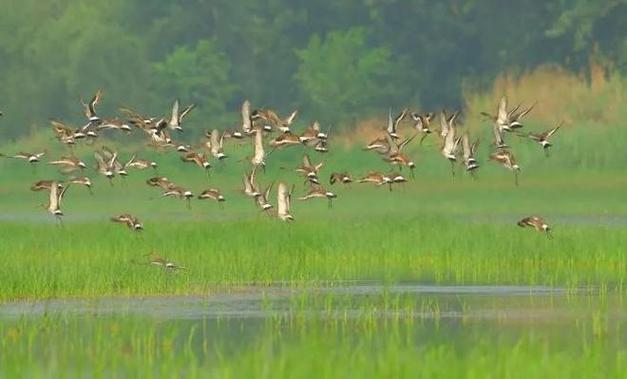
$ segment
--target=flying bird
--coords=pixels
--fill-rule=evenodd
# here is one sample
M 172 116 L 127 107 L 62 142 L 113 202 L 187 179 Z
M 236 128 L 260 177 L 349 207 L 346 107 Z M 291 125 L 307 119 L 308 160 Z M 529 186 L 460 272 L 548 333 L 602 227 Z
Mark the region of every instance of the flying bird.
M 517 222 L 517 225 L 521 227 L 530 227 L 536 230 L 536 231 L 545 233 L 548 238 L 552 238 L 551 229 L 547 223 L 546 223 L 542 217 L 536 216 L 529 216 L 531 217 L 526 217 Z
M 498 150 L 498 151 L 490 155 L 489 159 L 494 161 L 500 164 L 507 169 L 513 172 L 516 186 L 518 186 L 518 173 L 520 172 L 520 168 L 516 162 L 515 158 L 512 152 L 508 150 Z
M 113 217 L 110 219 L 112 222 L 124 224 L 131 230 L 136 231 L 140 231 L 144 229 L 142 224 L 137 217 L 134 216 L 130 214 L 121 214 L 121 215 Z
M 179 112 L 179 107 L 180 107 L 178 98 L 176 99 L 173 104 L 170 118 L 167 124 L 169 128 L 178 132 L 183 132 L 182 123 L 183 119 L 195 108 L 195 104 L 191 104 L 184 108 L 182 112 Z

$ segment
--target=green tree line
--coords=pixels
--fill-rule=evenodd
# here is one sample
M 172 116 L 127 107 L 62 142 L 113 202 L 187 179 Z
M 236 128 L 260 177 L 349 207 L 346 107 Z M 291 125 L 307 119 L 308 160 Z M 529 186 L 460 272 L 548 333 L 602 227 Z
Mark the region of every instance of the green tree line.
M 135 108 L 151 114 L 165 113 L 174 97 L 198 105 L 194 118 L 205 127 L 226 125 L 246 97 L 257 106 L 273 107 L 283 114 L 298 106 L 305 117 L 346 126 L 362 116 L 405 105 L 429 109 L 462 105 L 462 88 L 487 86 L 502 71 L 523 72 L 544 64 L 555 64 L 577 72 L 584 71 L 592 56 L 612 70 L 627 71 L 627 0 L 522 0 L 515 2 L 492 0 L 317 0 L 178 0 L 122 0 L 96 1 L 74 0 L 0 0 L 0 109 L 6 114 L 0 124 L 0 136 L 12 138 L 46 126 L 48 118 L 82 122 L 80 98 L 88 99 L 99 87 L 104 90 L 102 114 L 113 114 L 120 105 Z

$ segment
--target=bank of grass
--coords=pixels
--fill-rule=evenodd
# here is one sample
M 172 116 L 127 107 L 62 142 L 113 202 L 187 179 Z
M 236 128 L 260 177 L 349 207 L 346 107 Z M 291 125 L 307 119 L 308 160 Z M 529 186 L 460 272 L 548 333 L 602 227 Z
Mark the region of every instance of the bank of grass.
M 135 233 L 107 221 L 67 223 L 63 227 L 42 223 L 3 223 L 0 231 L 1 253 L 5 262 L 0 268 L 3 283 L 0 299 L 149 294 L 205 294 L 221 288 L 277 283 L 306 286 L 328 281 L 357 280 L 414 281 L 461 284 L 538 284 L 573 287 L 588 285 L 622 289 L 627 275 L 627 262 L 623 245 L 627 237 L 627 230 L 618 227 L 566 224 L 556 227 L 553 239 L 548 239 L 542 234 L 518 228 L 514 222 L 496 222 L 461 220 L 441 215 L 393 213 L 379 213 L 369 217 L 365 214 L 338 214 L 320 209 L 321 215 L 298 218 L 294 224 L 288 225 L 260 216 L 251 220 L 147 222 L 145 232 Z M 165 273 L 157 267 L 133 263 L 146 261 L 143 255 L 154 251 L 190 269 L 173 274 Z

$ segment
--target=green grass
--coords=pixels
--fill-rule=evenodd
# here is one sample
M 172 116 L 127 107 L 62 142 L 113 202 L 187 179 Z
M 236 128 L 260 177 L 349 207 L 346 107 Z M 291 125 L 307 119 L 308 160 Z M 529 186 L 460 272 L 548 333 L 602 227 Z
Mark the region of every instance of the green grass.
M 286 319 L 246 320 L 197 320 L 181 321 L 159 320 L 141 317 L 53 316 L 0 323 L 0 377 L 113 377 L 266 378 L 523 378 L 623 378 L 627 368 L 627 349 L 619 322 L 600 334 L 593 319 L 586 314 L 557 324 L 537 322 L 531 325 L 512 323 L 463 322 L 448 320 L 422 321 L 404 318 L 383 320 L 366 316 L 358 319 L 332 319 L 300 317 L 298 311 L 294 311 L 294 317 Z
M 358 215 L 328 209 L 320 203 L 320 209 L 310 217 L 296 215 L 297 223 L 286 225 L 260 215 L 251 220 L 212 220 L 210 216 L 205 219 L 167 223 L 160 220 L 147 220 L 143 233 L 134 233 L 109 221 L 67 223 L 62 227 L 51 224 L 2 223 L 0 239 L 4 241 L 0 250 L 5 262 L 0 268 L 3 285 L 0 299 L 145 294 L 208 293 L 217 287 L 282 282 L 304 285 L 320 282 L 365 279 L 396 281 L 406 280 L 462 284 L 479 283 L 502 284 L 511 283 L 544 284 L 559 286 L 604 285 L 614 288 L 623 288 L 627 274 L 627 263 L 623 246 L 627 233 L 624 228 L 568 224 L 556 227 L 554 239 L 550 240 L 540 233 L 518 228 L 513 217 L 506 223 L 472 222 L 439 215 L 372 212 Z M 191 270 L 168 275 L 155 267 L 132 264 L 133 260 L 144 261 L 143 255 L 155 251 Z

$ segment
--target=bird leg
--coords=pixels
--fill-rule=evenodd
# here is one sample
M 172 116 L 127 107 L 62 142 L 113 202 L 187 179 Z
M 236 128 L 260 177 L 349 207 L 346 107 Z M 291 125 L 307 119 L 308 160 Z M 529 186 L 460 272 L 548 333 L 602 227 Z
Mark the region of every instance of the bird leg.
M 518 172 L 516 171 L 514 171 L 515 185 L 516 186 L 518 187 L 519 183 L 518 176 Z

